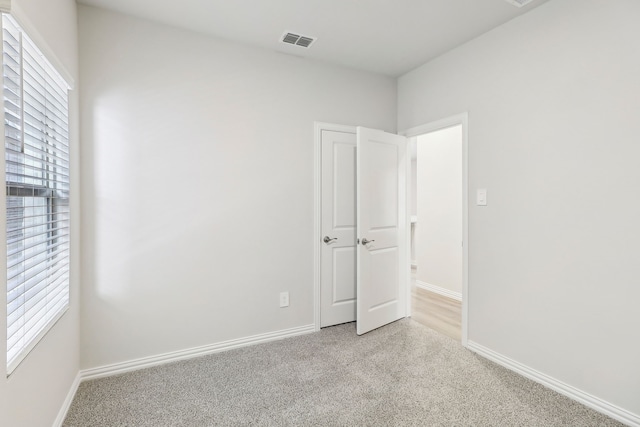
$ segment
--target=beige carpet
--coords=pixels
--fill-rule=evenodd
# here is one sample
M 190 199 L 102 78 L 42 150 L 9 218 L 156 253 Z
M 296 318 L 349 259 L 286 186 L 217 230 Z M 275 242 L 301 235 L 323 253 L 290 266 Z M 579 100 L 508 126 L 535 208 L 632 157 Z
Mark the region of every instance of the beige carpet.
M 556 393 L 473 354 L 452 340 L 406 318 L 360 337 L 356 336 L 354 323 L 324 329 L 320 332 L 217 354 L 82 383 L 70 409 L 65 426 L 326 426 L 617 426 L 621 424 Z

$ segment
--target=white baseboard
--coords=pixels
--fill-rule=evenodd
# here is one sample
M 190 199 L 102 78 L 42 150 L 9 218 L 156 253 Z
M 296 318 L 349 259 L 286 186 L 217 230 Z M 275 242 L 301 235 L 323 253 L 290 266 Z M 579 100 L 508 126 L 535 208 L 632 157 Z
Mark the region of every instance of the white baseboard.
M 315 328 L 314 325 L 308 325 L 299 327 L 251 336 L 193 348 L 147 357 L 119 363 L 93 368 L 82 370 L 80 376 L 82 381 L 105 377 L 159 365 L 192 358 L 257 344 L 314 332 Z
M 81 376 L 79 372 L 75 378 L 72 384 L 60 410 L 53 424 L 53 427 L 61 427 L 65 419 L 74 397 L 77 391 L 79 385 L 81 381 Z
M 434 285 L 424 282 L 416 280 L 416 287 L 438 294 L 458 301 L 462 301 L 462 296 L 461 292 L 457 292 L 453 291 Z
M 572 386 L 511 359 L 472 341 L 468 341 L 467 348 L 475 353 L 519 374 L 547 387 L 584 405 L 632 427 L 640 427 L 640 416 L 587 393 Z

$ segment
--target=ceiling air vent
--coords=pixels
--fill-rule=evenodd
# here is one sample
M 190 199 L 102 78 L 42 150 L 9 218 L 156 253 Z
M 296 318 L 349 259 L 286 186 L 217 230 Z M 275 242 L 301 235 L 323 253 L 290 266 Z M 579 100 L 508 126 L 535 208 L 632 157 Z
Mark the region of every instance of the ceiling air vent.
M 282 43 L 293 45 L 305 48 L 308 48 L 314 41 L 315 43 L 316 38 L 307 36 L 304 36 L 289 32 L 285 32 L 281 39 Z
M 518 7 L 522 7 L 533 1 L 534 0 L 505 0 L 505 1 Z

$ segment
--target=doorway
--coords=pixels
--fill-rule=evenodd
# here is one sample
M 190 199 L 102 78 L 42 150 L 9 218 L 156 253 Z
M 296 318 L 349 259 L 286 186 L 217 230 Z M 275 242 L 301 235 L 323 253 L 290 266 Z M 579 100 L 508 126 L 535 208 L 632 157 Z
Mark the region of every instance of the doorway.
M 412 223 L 411 235 L 412 283 L 408 298 L 414 305 L 416 320 L 457 339 L 466 347 L 467 342 L 468 316 L 468 172 L 467 151 L 468 118 L 466 113 L 407 130 L 404 134 L 409 138 L 412 154 L 410 192 Z
M 462 148 L 461 133 L 461 124 L 412 138 L 412 208 L 415 219 L 412 223 L 412 248 L 413 252 L 412 273 L 412 318 L 416 321 L 459 341 L 461 337 L 462 241 L 462 203 L 461 152 Z

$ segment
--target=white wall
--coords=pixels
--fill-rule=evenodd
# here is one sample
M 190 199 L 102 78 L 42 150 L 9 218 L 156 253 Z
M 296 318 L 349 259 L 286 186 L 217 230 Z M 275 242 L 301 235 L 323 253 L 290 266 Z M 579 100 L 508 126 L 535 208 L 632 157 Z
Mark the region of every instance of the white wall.
M 313 323 L 313 125 L 315 120 L 396 130 L 396 81 L 387 78 L 223 41 L 93 8 L 80 6 L 80 38 L 83 158 L 84 258 L 81 366 L 89 368 Z M 279 309 L 279 292 L 290 291 L 290 308 Z
M 640 265 L 640 199 L 638 195 L 640 147 L 640 52 L 638 48 L 640 4 L 637 0 L 557 0 L 547 3 L 399 78 L 398 128 L 403 130 L 465 111 L 469 111 L 469 170 L 470 176 L 469 245 L 469 339 L 517 361 L 636 414 L 640 414 L 640 343 L 639 337 Z M 475 189 L 488 188 L 488 207 L 475 207 Z
M 52 426 L 71 388 L 79 369 L 79 312 L 80 242 L 78 232 L 80 227 L 78 154 L 79 150 L 78 127 L 78 90 L 73 90 L 70 95 L 70 130 L 72 187 L 71 206 L 72 221 L 71 238 L 71 303 L 68 311 L 10 376 L 6 378 L 4 361 L 0 378 L 0 426 Z M 20 21 L 28 23 L 33 27 L 73 78 L 77 80 L 77 18 L 75 0 L 13 0 L 12 9 Z M 6 303 L 3 295 L 0 307 L 0 334 L 4 338 L 0 340 L 0 354 L 6 354 Z M 0 254 L 2 269 L 6 278 L 6 259 L 5 244 Z M 4 230 L 5 210 L 0 210 L 0 222 Z M 29 31 L 33 38 L 37 38 L 34 32 Z
M 416 280 L 420 283 L 438 287 L 457 293 L 462 293 L 462 126 L 458 125 L 426 134 L 417 137 L 417 221 L 415 229 L 415 244 L 417 268 Z

